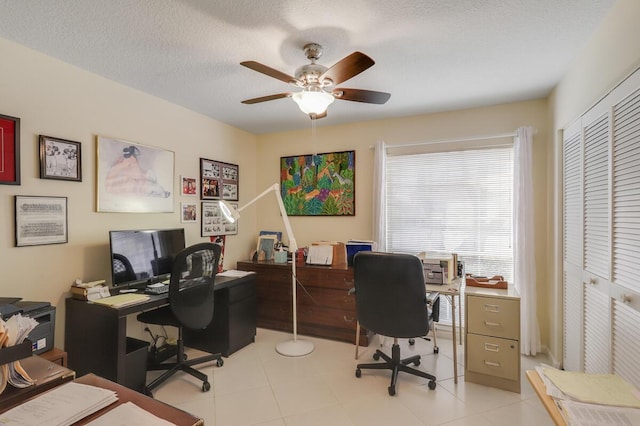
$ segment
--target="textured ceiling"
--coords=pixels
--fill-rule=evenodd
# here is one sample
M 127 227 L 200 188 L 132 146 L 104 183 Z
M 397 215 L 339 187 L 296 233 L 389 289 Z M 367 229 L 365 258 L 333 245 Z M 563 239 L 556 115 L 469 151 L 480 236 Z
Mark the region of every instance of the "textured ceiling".
M 293 76 L 296 68 L 308 62 L 301 47 L 310 41 L 324 45 L 324 53 L 318 62 L 328 67 L 356 50 L 373 57 L 377 64 L 339 86 L 392 93 L 384 106 L 336 100 L 329 108 L 328 117 L 318 121 L 319 126 L 426 113 L 539 98 L 548 95 L 616 0 L 253 0 L 0 0 L 0 36 L 126 85 L 154 95 L 255 134 L 310 127 L 310 121 L 289 98 L 251 105 L 240 104 L 245 99 L 289 91 L 292 86 L 238 65 L 241 61 L 254 60 Z

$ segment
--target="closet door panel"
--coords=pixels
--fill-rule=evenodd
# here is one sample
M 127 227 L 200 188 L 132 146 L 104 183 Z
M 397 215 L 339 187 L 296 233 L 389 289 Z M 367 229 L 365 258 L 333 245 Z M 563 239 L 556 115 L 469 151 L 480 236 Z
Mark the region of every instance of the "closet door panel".
M 610 372 L 611 358 L 611 303 L 609 295 L 607 294 L 608 286 L 608 282 L 601 282 L 598 278 L 591 276 L 584 285 L 584 339 L 583 365 L 585 373 L 606 374 Z
M 640 294 L 630 294 L 627 290 L 625 294 L 621 294 L 620 297 L 613 300 L 613 327 L 612 331 L 613 339 L 613 373 L 617 374 L 626 379 L 640 389 L 640 368 L 638 368 L 638 360 L 640 360 L 640 316 L 640 310 L 637 305 L 640 303 Z
M 613 107 L 613 132 L 612 169 L 613 191 L 612 204 L 613 276 L 613 283 L 640 292 L 640 140 L 640 89 L 637 89 Z

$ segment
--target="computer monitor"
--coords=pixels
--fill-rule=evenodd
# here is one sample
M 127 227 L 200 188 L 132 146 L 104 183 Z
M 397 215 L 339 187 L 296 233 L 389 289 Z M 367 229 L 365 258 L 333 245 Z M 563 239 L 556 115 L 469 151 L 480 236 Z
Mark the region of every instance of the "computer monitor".
M 109 232 L 112 281 L 113 286 L 130 286 L 144 284 L 150 284 L 163 281 L 170 277 L 175 255 L 185 248 L 185 233 L 183 228 L 175 229 L 139 230 L 117 230 Z

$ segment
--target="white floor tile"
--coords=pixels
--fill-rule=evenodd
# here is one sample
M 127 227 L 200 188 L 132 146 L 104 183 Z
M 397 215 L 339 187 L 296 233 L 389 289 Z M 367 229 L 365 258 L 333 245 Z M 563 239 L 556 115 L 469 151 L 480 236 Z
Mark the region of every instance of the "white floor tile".
M 434 391 L 427 388 L 428 379 L 400 373 L 395 396 L 389 396 L 390 370 L 363 370 L 360 378 L 355 377 L 357 363 L 374 362 L 371 357 L 377 348 L 389 354 L 393 340 L 373 338 L 369 348 L 360 348 L 359 360 L 355 360 L 355 348 L 352 344 L 302 336 L 316 345 L 312 354 L 300 357 L 280 356 L 275 350 L 275 344 L 292 338 L 291 334 L 258 328 L 256 342 L 225 358 L 222 368 L 211 363 L 199 368 L 209 376 L 212 387 L 210 392 L 202 392 L 200 381 L 180 372 L 154 391 L 155 398 L 203 418 L 207 426 L 341 426 L 412 425 L 425 426 L 436 425 L 459 426 L 542 425 L 551 424 L 549 417 L 524 376 L 524 370 L 546 361 L 544 356 L 522 358 L 523 372 L 522 393 L 518 394 L 464 382 L 464 348 L 458 344 L 458 385 L 453 380 L 453 347 L 450 335 L 438 332 L 439 354 L 433 354 L 433 343 L 419 339 L 411 346 L 406 339 L 399 339 L 402 358 L 417 354 L 422 356 L 418 368 L 436 375 L 438 385 Z M 161 373 L 151 371 L 147 376 L 149 380 Z M 188 351 L 190 357 L 198 356 L 199 351 Z

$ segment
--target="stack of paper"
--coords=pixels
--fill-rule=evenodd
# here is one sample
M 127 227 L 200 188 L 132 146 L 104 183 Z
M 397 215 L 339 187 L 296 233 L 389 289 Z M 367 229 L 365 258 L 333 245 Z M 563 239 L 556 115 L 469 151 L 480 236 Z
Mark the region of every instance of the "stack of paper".
M 535 368 L 545 385 L 547 394 L 554 398 L 563 416 L 569 425 L 592 425 L 607 426 L 640 424 L 640 391 L 632 385 L 619 376 L 610 374 L 590 374 L 559 370 L 549 366 L 543 365 Z
M 33 425 L 70 425 L 99 410 L 117 401 L 116 392 L 105 389 L 73 382 L 69 382 L 22 404 L 0 415 L 0 424 Z
M 144 302 L 149 300 L 150 296 L 142 294 L 132 293 L 125 293 L 96 300 L 92 303 L 102 304 L 116 308 L 118 308 L 136 304 Z
M 88 423 L 87 426 L 103 426 L 126 425 L 162 426 L 172 426 L 173 424 L 152 414 L 136 405 L 132 402 L 127 402 L 109 411 L 95 420 Z
M 20 314 L 16 314 L 9 318 L 6 322 L 0 319 L 0 347 L 7 347 L 22 344 L 27 336 L 39 323 L 34 319 L 29 317 L 24 317 Z M 34 384 L 34 382 L 22 367 L 19 361 L 15 361 L 8 364 L 2 365 L 0 369 L 0 393 L 2 393 L 8 383 L 17 388 L 22 388 L 30 386 Z

